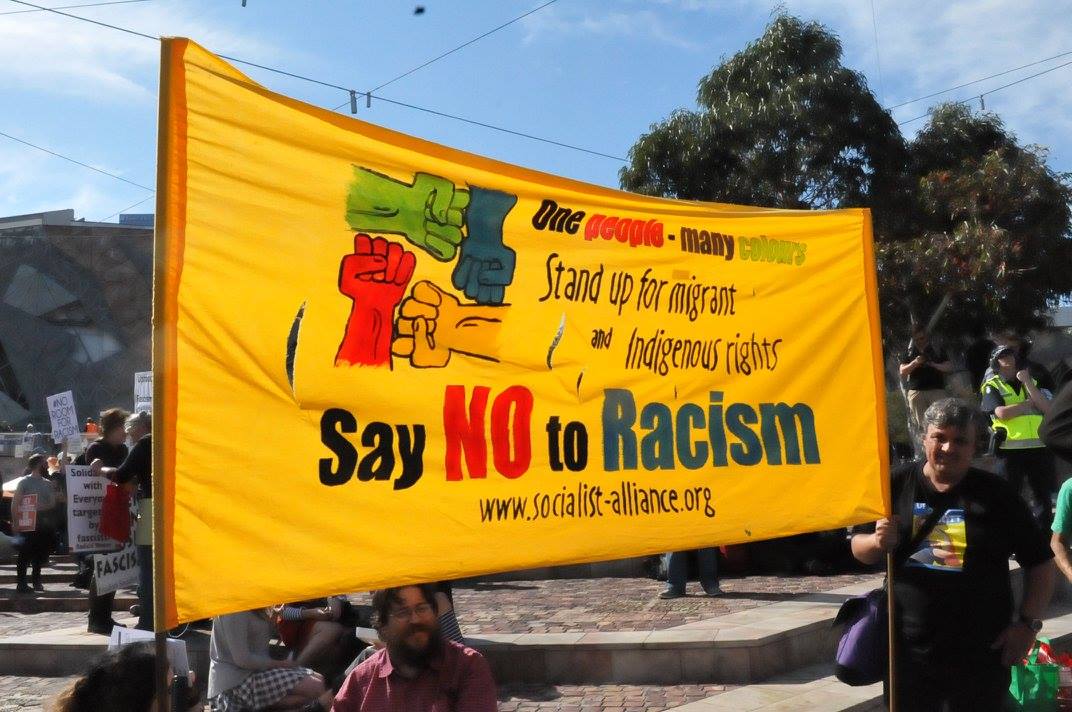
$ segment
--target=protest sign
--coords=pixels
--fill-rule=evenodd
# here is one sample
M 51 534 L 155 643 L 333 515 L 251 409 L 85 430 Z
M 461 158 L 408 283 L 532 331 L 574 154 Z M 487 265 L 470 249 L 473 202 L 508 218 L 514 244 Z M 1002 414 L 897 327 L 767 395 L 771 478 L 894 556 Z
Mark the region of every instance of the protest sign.
M 146 372 L 138 372 L 134 374 L 134 413 L 145 411 L 152 412 L 153 374 L 151 370 Z
M 37 518 L 37 504 L 38 496 L 35 494 L 27 494 L 20 497 L 16 494 L 14 501 L 12 526 L 15 532 L 19 533 L 32 532 L 36 530 Z
M 46 398 L 52 429 L 52 436 L 55 442 L 60 443 L 65 441 L 69 437 L 80 433 L 80 428 L 76 412 L 72 391 L 67 391 Z
M 797 211 L 658 199 L 580 183 L 435 145 L 273 94 L 188 39 L 164 39 L 155 311 L 156 473 L 167 473 L 154 489 L 161 503 L 166 624 L 334 592 L 563 563 L 594 561 L 776 537 L 874 520 L 888 510 L 884 391 L 869 211 Z
M 66 465 L 67 507 L 68 538 L 71 551 L 75 553 L 112 550 L 117 545 L 115 541 L 99 533 L 99 523 L 102 504 L 108 481 L 102 477 L 93 476 L 88 466 Z
M 128 543 L 124 548 L 112 553 L 101 553 L 93 555 L 93 575 L 95 579 L 98 594 L 108 593 L 123 588 L 132 587 L 138 585 L 139 564 L 136 546 L 132 543 Z
M 79 434 L 68 437 L 66 445 L 66 451 L 68 455 L 78 456 L 83 453 L 86 447 L 85 438 L 80 432 Z

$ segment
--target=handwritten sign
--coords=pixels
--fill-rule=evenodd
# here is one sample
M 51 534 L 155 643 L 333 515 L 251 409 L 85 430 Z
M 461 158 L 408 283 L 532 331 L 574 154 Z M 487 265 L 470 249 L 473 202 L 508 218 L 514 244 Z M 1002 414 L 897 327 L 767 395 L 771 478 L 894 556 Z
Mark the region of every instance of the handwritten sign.
M 80 429 L 73 396 L 71 390 L 50 396 L 46 400 L 52 427 L 52 435 L 55 442 L 60 443 L 72 436 L 80 433 Z

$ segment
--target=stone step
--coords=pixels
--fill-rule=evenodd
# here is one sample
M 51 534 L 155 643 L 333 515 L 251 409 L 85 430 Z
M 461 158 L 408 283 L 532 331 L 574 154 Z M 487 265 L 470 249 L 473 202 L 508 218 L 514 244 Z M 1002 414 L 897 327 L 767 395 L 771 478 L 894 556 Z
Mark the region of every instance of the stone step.
M 108 636 L 87 633 L 84 626 L 0 639 L 0 676 L 59 677 L 82 674 L 93 660 L 107 649 Z M 199 680 L 207 680 L 209 662 L 208 655 L 209 631 L 190 628 L 184 636 L 191 665 Z
M 683 705 L 671 708 L 675 712 L 868 712 L 886 709 L 882 697 L 882 683 L 864 687 L 848 687 L 833 677 L 831 665 L 810 666 L 776 677 L 767 682 L 746 686 Z
M 72 569 L 72 572 L 42 571 L 41 578 L 44 583 L 69 583 L 74 579 L 75 573 Z M 0 572 L 0 589 L 6 585 L 14 585 L 17 581 L 17 577 L 16 573 Z
M 831 622 L 841 604 L 850 597 L 871 590 L 879 583 L 879 578 L 829 592 L 804 595 L 798 598 L 669 629 L 644 632 L 607 632 L 468 636 L 467 642 L 485 654 L 498 680 L 505 682 L 544 682 L 552 684 L 749 684 L 783 672 L 831 659 L 839 637 Z
M 63 581 L 49 582 L 46 578 L 44 582 L 46 591 L 29 594 L 18 594 L 13 582 L 0 586 L 0 612 L 12 612 L 32 614 L 54 612 L 88 612 L 88 599 L 86 590 L 72 588 Z M 125 610 L 138 601 L 135 594 L 128 590 L 122 590 L 117 593 L 113 605 L 113 610 Z
M 673 708 L 675 712 L 860 712 L 885 709 L 881 683 L 862 687 L 850 687 L 837 680 L 833 673 L 833 664 L 829 662 L 807 667 L 774 677 L 768 681 L 743 687 Z M 1053 608 L 1045 620 L 1044 634 L 1056 648 L 1067 648 L 1072 642 L 1072 606 L 1062 603 Z

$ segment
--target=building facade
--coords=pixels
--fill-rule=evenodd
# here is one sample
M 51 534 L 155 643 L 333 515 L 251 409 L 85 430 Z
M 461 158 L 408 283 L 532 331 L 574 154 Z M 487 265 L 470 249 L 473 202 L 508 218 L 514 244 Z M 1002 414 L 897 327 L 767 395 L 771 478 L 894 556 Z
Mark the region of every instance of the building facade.
M 50 431 L 45 397 L 69 390 L 73 392 L 79 419 L 96 418 L 101 410 L 114 406 L 132 408 L 134 372 L 151 370 L 151 313 L 153 253 L 152 228 L 142 220 L 135 224 L 94 223 L 75 219 L 73 209 L 0 218 L 0 422 L 21 430 L 30 422 L 39 430 Z

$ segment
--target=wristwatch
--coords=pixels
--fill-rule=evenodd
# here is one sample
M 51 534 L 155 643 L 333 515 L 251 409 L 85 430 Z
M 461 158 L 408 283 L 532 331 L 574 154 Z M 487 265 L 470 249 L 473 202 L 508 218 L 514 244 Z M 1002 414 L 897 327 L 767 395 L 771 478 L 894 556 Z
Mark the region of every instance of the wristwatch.
M 1036 634 L 1041 631 L 1043 624 L 1042 619 L 1032 618 L 1021 614 L 1019 618 L 1019 622 L 1027 626 Z

